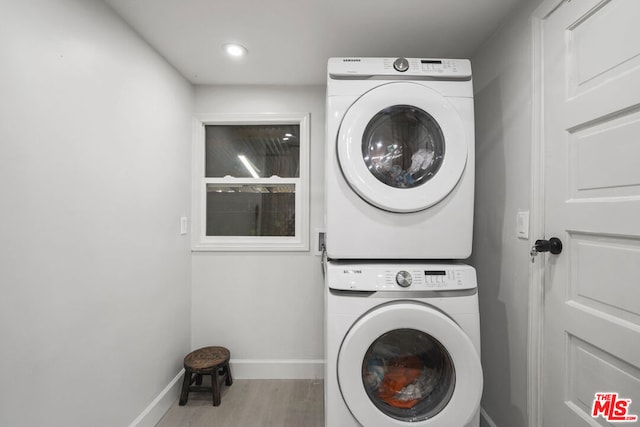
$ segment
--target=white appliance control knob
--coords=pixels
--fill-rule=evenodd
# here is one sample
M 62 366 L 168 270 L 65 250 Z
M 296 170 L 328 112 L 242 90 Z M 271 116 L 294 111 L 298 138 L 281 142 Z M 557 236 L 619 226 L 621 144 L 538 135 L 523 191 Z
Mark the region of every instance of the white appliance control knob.
M 412 277 L 410 273 L 406 271 L 399 271 L 396 275 L 396 281 L 399 286 L 404 287 L 409 287 L 412 283 Z
M 398 58 L 394 61 L 393 65 L 395 69 L 396 70 L 400 72 L 404 72 L 408 70 L 409 68 L 409 63 L 407 59 L 405 58 Z

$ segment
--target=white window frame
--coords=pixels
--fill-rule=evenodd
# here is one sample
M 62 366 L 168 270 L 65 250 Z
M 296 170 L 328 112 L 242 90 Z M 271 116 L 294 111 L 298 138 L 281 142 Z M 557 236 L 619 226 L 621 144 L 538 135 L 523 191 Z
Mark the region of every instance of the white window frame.
M 192 169 L 192 251 L 309 251 L 309 154 L 310 148 L 309 113 L 290 113 L 288 114 L 255 114 L 235 115 L 215 114 L 199 115 L 193 119 Z M 263 178 L 236 178 L 232 177 L 216 178 L 205 178 L 205 125 L 270 125 L 300 125 L 300 175 L 296 178 L 267 177 Z M 207 184 L 253 184 L 276 185 L 291 184 L 295 185 L 295 236 L 206 236 L 206 206 Z

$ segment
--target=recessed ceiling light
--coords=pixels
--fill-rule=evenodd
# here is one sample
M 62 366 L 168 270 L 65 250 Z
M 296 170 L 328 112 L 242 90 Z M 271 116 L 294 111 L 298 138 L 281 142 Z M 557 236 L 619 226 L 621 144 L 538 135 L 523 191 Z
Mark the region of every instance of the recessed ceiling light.
M 222 46 L 225 52 L 229 55 L 233 57 L 241 57 L 246 55 L 248 51 L 245 47 L 239 44 L 233 43 L 229 43 Z

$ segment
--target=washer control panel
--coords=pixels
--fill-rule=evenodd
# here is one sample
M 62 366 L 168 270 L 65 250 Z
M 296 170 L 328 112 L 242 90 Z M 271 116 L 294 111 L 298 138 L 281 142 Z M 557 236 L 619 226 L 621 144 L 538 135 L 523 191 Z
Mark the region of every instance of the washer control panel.
M 342 290 L 373 291 L 418 291 L 422 290 L 439 291 L 473 289 L 477 287 L 475 268 L 464 264 L 430 264 L 420 263 L 410 264 L 406 263 L 400 264 L 358 264 L 343 262 L 328 262 L 327 267 L 327 280 L 329 288 Z

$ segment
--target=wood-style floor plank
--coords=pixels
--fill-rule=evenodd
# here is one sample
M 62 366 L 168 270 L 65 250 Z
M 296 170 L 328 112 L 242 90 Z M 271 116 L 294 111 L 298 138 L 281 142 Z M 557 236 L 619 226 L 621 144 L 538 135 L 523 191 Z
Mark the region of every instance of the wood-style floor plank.
M 223 386 L 221 392 L 221 405 L 217 407 L 212 406 L 211 393 L 190 393 L 188 402 L 184 407 L 175 403 L 155 427 L 296 427 L 324 427 L 323 380 L 235 380 L 231 387 Z

